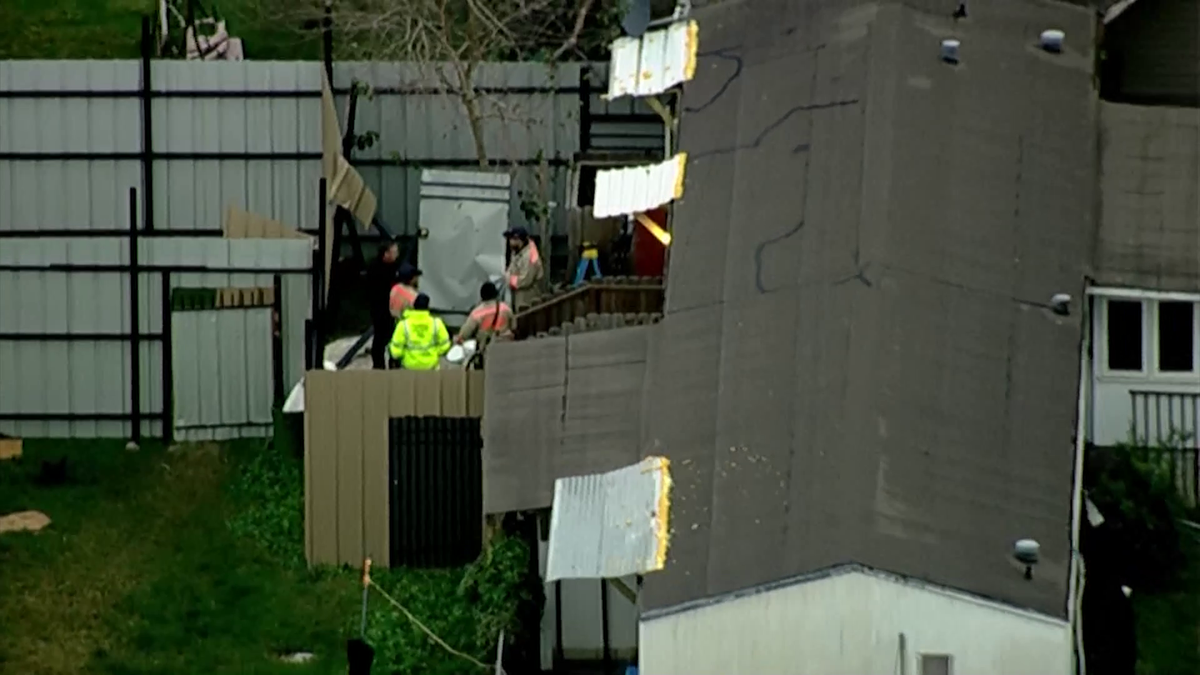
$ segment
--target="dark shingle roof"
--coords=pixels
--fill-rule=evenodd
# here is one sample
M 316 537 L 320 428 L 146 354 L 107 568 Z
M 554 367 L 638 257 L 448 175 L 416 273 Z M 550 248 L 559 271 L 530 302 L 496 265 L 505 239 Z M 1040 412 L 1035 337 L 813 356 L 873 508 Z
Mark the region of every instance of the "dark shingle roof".
M 831 0 L 712 3 L 698 12 L 702 58 L 684 97 L 681 146 L 689 155 L 684 199 L 676 206 L 666 317 L 652 332 L 648 353 L 643 449 L 667 454 L 673 461 L 672 541 L 667 569 L 646 577 L 645 602 L 648 611 L 743 589 L 851 561 L 955 587 L 1056 615 L 1064 614 L 1081 319 L 1056 317 L 1034 305 L 1061 291 L 1079 298 L 1093 230 L 1095 145 L 1091 50 L 1094 16 L 1076 7 L 1019 0 L 974 4 L 970 21 L 955 24 L 934 0 L 878 4 Z M 1026 582 L 1008 557 L 1014 539 L 1038 538 L 1045 559 L 1035 580 Z M 1067 31 L 1068 53 L 1053 57 L 1035 48 L 1037 33 L 1048 26 Z M 963 61 L 956 69 L 938 61 L 938 41 L 951 34 L 961 38 Z

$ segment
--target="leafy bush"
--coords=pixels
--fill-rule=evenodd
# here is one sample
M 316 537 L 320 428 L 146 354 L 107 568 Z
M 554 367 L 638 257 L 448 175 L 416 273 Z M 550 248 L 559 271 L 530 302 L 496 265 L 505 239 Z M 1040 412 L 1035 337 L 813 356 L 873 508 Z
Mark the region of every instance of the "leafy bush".
M 517 609 L 532 598 L 526 575 L 531 551 L 519 538 L 499 537 L 471 564 L 457 569 L 373 569 L 372 580 L 448 645 L 484 663 L 494 663 L 497 638 L 502 630 L 511 641 L 521 632 Z M 272 558 L 288 566 L 304 568 L 304 543 L 303 466 L 277 427 L 277 441 L 266 445 L 239 442 L 231 445 L 232 479 L 229 487 L 233 508 L 227 522 L 233 533 L 260 546 Z M 483 670 L 438 645 L 378 593 L 370 592 L 367 640 L 377 651 L 375 672 L 402 675 L 463 675 Z M 348 597 L 360 593 L 359 571 L 344 567 L 313 569 L 311 579 L 338 579 Z M 347 637 L 358 634 L 360 618 L 357 612 L 345 617 Z
M 1170 449 L 1123 445 L 1111 448 L 1097 449 L 1088 463 L 1085 478 L 1089 497 L 1105 518 L 1105 528 L 1109 530 L 1114 540 L 1120 542 L 1127 561 L 1129 576 L 1142 590 L 1151 591 L 1168 587 L 1176 582 L 1185 560 L 1178 522 L 1187 512 L 1175 484 L 1172 468 L 1173 453 Z
M 517 610 L 521 602 L 530 600 L 525 578 L 530 553 L 528 546 L 518 538 L 499 538 L 475 563 L 459 570 L 381 570 L 375 581 L 434 633 L 452 647 L 486 664 L 494 662 L 497 639 L 502 629 L 510 640 L 520 632 Z M 462 675 L 484 670 L 438 645 L 399 611 L 378 594 L 372 594 L 366 639 L 377 651 L 376 663 L 380 672 L 397 674 Z

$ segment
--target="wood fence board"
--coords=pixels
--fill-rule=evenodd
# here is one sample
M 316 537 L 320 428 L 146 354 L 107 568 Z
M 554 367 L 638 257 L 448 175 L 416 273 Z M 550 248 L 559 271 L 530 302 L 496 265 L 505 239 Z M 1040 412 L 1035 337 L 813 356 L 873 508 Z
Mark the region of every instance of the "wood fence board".
M 306 549 L 309 565 L 334 564 L 360 565 L 364 557 L 371 556 L 377 565 L 387 566 L 390 549 L 390 475 L 388 430 L 390 418 L 414 416 L 456 417 L 481 417 L 483 410 L 483 372 L 454 370 L 430 372 L 396 371 L 315 371 L 306 374 L 305 433 L 305 512 Z

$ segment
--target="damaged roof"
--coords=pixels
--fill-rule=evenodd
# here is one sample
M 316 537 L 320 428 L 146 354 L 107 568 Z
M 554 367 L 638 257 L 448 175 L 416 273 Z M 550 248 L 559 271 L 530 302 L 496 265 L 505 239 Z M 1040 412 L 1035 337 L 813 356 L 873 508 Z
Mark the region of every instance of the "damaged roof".
M 1092 79 L 1094 15 L 1080 6 L 1019 0 L 970 4 L 970 20 L 954 22 L 944 1 L 759 0 L 707 3 L 697 11 L 701 56 L 695 79 L 685 87 L 679 146 L 688 156 L 685 191 L 676 207 L 666 315 L 649 336 L 641 454 L 663 454 L 673 462 L 672 537 L 666 569 L 646 576 L 643 599 L 647 614 L 849 562 L 916 577 L 1058 616 L 1065 614 L 1081 316 L 1058 317 L 1038 306 L 1059 292 L 1081 297 L 1094 233 L 1096 152 Z M 1031 582 L 1009 558 L 1013 542 L 1022 537 L 1040 541 L 1044 562 Z M 1037 49 L 1037 34 L 1051 25 L 1066 31 L 1066 51 L 1052 56 Z M 962 63 L 952 67 L 937 58 L 941 38 L 960 38 Z

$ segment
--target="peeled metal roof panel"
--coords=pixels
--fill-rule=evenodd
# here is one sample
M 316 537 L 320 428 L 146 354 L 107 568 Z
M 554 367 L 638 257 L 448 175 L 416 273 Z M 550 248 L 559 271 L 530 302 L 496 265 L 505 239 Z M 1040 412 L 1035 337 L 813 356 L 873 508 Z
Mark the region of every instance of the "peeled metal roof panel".
M 639 463 L 609 472 L 558 479 L 555 484 L 548 548 L 546 580 L 593 578 L 612 578 L 661 570 L 665 563 L 667 550 L 670 481 L 669 462 L 665 457 L 648 457 Z
M 627 167 L 599 170 L 596 177 L 596 187 L 593 212 L 595 218 L 604 218 L 647 211 L 668 203 L 682 195 L 686 157 L 686 153 L 680 153 L 667 161 L 654 165 Z
M 698 24 L 693 21 L 680 21 L 664 29 L 648 32 L 639 38 L 623 37 L 614 41 L 611 47 L 611 56 L 609 72 L 609 88 L 606 98 L 613 99 L 625 96 L 650 96 L 660 94 L 681 83 L 692 79 L 695 71 L 698 45 Z

